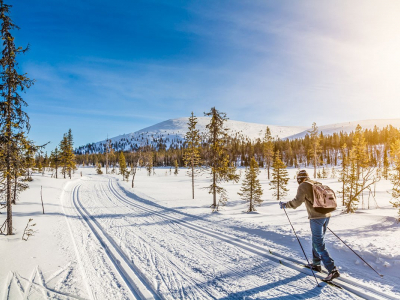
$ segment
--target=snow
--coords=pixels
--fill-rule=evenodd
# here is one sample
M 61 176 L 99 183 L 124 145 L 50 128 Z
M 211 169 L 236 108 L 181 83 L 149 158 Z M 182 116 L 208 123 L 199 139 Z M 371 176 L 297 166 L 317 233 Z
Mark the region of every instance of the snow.
M 161 140 L 169 147 L 173 144 L 178 144 L 184 140 L 184 137 L 188 129 L 188 118 L 177 118 L 168 120 L 140 130 L 133 133 L 125 134 L 110 138 L 111 142 L 125 150 L 130 150 L 132 145 L 141 145 L 147 142 L 155 144 Z M 230 120 L 226 120 L 225 127 L 229 129 L 228 134 L 232 136 L 239 136 L 249 138 L 253 140 L 264 137 L 267 126 L 270 128 L 272 136 L 283 138 L 296 134 L 306 129 L 308 127 L 300 126 L 281 126 L 252 123 Z M 198 117 L 196 128 L 202 133 L 206 132 L 206 126 L 210 121 L 210 117 Z M 102 144 L 106 144 L 106 140 L 94 143 L 94 147 L 100 151 L 103 149 Z M 87 149 L 84 145 L 82 149 Z
M 184 141 L 184 137 L 188 129 L 188 118 L 177 118 L 168 120 L 140 130 L 132 133 L 117 136 L 110 139 L 116 150 L 130 150 L 132 145 L 140 146 L 149 143 L 155 146 L 161 141 L 168 147 L 172 145 L 178 145 Z M 225 127 L 229 129 L 228 134 L 232 136 L 236 136 L 253 140 L 259 139 L 263 140 L 267 126 L 270 128 L 272 137 L 276 138 L 285 139 L 304 138 L 312 126 L 285 126 L 269 125 L 229 120 L 225 123 Z M 382 128 L 391 125 L 397 128 L 400 128 L 400 119 L 378 119 L 376 120 L 365 120 L 333 124 L 318 126 L 318 130 L 323 132 L 324 135 L 330 135 L 334 133 L 345 132 L 349 133 L 355 130 L 356 127 L 359 123 L 363 129 L 373 129 L 375 125 L 379 128 Z M 198 117 L 198 122 L 196 128 L 202 133 L 206 132 L 206 126 L 210 121 L 210 117 Z M 106 140 L 92 144 L 94 152 L 103 152 Z M 87 146 L 81 146 L 79 149 L 85 153 L 88 149 Z
M 364 129 L 374 130 L 375 125 L 379 129 L 381 129 L 391 125 L 396 128 L 400 128 L 400 119 L 374 119 L 370 120 L 366 120 L 347 122 L 320 126 L 317 124 L 319 133 L 321 130 L 324 135 L 331 135 L 334 133 L 338 133 L 342 132 L 349 133 L 355 130 L 358 124 Z M 312 127 L 302 132 L 293 135 L 288 137 L 290 139 L 300 138 L 304 138 L 305 136 Z
M 260 176 L 264 190 L 263 203 L 254 213 L 246 213 L 246 202 L 239 197 L 240 183 L 226 183 L 229 199 L 228 205 L 216 213 L 211 213 L 210 206 L 212 198 L 204 187 L 209 184 L 209 175 L 205 173 L 196 179 L 195 199 L 191 200 L 191 182 L 184 168 L 176 176 L 167 168 L 155 168 L 155 176 L 147 176 L 145 168 L 137 171 L 134 190 L 117 175 L 96 175 L 92 167 L 78 169 L 72 180 L 51 178 L 47 175 L 35 174 L 29 190 L 23 192 L 17 205 L 13 206 L 15 236 L 0 236 L 0 251 L 2 258 L 0 273 L 0 297 L 12 299 L 128 299 L 297 299 L 357 299 L 353 293 L 329 286 L 317 287 L 314 278 L 301 272 L 301 266 L 290 261 L 306 261 L 284 213 L 273 198 L 264 169 Z M 396 298 L 400 298 L 400 251 L 399 242 L 400 224 L 396 222 L 397 212 L 390 204 L 390 182 L 383 180 L 377 184 L 376 202 L 370 197 L 368 210 L 368 195 L 364 194 L 364 205 L 354 214 L 341 214 L 338 208 L 328 226 L 380 273 L 385 276 L 381 278 L 331 234 L 327 232 L 327 246 L 341 272 L 343 279 Z M 286 210 L 309 257 L 311 257 L 310 230 L 305 208 L 302 206 L 295 210 Z M 37 233 L 26 241 L 20 239 L 29 218 L 33 218 Z M 288 201 L 294 196 L 297 186 L 294 176 L 297 169 L 289 169 L 290 179 Z M 335 190 L 339 190 L 340 184 L 337 179 L 320 179 Z M 45 207 L 43 216 L 40 198 L 41 185 Z M 4 221 L 5 213 L 1 213 L 0 222 Z M 239 169 L 243 179 L 244 169 Z

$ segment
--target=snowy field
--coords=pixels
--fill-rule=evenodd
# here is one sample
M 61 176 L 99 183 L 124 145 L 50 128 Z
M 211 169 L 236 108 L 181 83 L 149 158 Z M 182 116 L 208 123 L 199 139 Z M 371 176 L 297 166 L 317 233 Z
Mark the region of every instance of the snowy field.
M 301 266 L 305 259 L 284 213 L 272 197 L 264 169 L 260 176 L 264 190 L 263 203 L 254 213 L 246 213 L 247 205 L 237 194 L 242 182 L 224 184 L 228 191 L 229 203 L 219 212 L 212 214 L 209 207 L 213 198 L 204 187 L 209 184 L 208 174 L 204 174 L 196 180 L 195 200 L 191 200 L 191 181 L 182 168 L 177 176 L 168 169 L 157 168 L 155 176 L 148 176 L 145 169 L 138 170 L 133 189 L 117 175 L 95 175 L 95 168 L 80 168 L 71 179 L 54 179 L 47 175 L 35 174 L 29 190 L 21 194 L 18 204 L 14 206 L 14 236 L 0 236 L 1 267 L 0 272 L 0 299 L 359 299 L 354 293 L 363 294 L 365 298 L 400 299 L 400 225 L 396 221 L 397 211 L 390 206 L 390 182 L 382 180 L 376 187 L 376 200 L 364 195 L 364 208 L 351 215 L 342 214 L 337 209 L 328 226 L 385 277 L 381 278 L 369 268 L 332 234 L 327 233 L 327 247 L 343 275 L 337 282 L 343 286 L 343 290 L 324 284 L 318 287 L 310 272 Z M 310 230 L 304 205 L 296 210 L 286 210 L 309 256 L 311 259 Z M 20 239 L 30 217 L 37 231 L 27 242 Z M 285 200 L 291 200 L 296 193 L 295 169 L 289 169 L 290 178 L 289 193 Z M 341 187 L 337 179 L 320 179 L 336 191 Z M 43 216 L 40 196 L 42 185 L 45 214 Z M 0 217 L 1 224 L 5 218 L 4 208 Z M 241 169 L 242 179 L 245 172 Z

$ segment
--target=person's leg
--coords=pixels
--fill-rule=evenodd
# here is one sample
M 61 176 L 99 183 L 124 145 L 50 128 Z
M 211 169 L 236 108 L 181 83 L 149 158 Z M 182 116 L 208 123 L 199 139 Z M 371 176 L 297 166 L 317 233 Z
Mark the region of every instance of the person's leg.
M 329 218 L 324 218 L 320 219 L 310 219 L 310 225 L 312 233 L 313 255 L 314 259 L 314 251 L 316 252 L 322 261 L 326 269 L 330 272 L 335 268 L 334 261 L 330 256 L 326 248 L 324 239 L 327 226 L 329 222 Z
M 313 261 L 313 265 L 319 265 L 317 266 L 321 265 L 321 257 L 316 250 L 316 245 L 312 239 L 312 251 Z M 311 225 L 311 219 L 310 221 L 310 227 Z

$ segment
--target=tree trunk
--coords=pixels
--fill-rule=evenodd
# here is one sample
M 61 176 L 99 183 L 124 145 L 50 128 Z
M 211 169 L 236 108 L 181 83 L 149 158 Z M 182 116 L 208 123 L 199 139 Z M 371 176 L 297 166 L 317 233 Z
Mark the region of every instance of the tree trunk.
M 280 189 L 279 191 L 280 183 L 280 173 L 278 169 L 277 176 L 277 199 L 279 202 L 280 198 Z
M 17 189 L 17 185 L 18 181 L 17 180 L 17 176 L 14 176 L 14 186 L 13 197 L 12 204 L 16 204 Z
M 216 196 L 216 175 L 214 171 L 213 172 L 213 208 L 216 208 L 217 207 Z
M 194 199 L 194 163 L 192 158 L 192 199 Z

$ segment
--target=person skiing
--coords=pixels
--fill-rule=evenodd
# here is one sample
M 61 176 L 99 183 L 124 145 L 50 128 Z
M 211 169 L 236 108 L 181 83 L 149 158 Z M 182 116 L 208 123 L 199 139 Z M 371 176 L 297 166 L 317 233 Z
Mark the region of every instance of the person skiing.
M 307 170 L 300 170 L 297 176 L 297 181 L 299 184 L 296 197 L 292 200 L 288 202 L 279 202 L 280 208 L 291 208 L 295 209 L 301 205 L 304 201 L 308 214 L 308 217 L 310 221 L 310 225 L 312 236 L 312 245 L 313 263 L 306 266 L 316 271 L 321 272 L 321 260 L 328 271 L 328 276 L 323 280 L 330 281 L 340 276 L 339 272 L 327 250 L 324 239 L 331 215 L 330 212 L 325 213 L 316 211 L 313 205 L 314 199 L 312 186 L 315 182 L 310 179 L 306 171 Z

